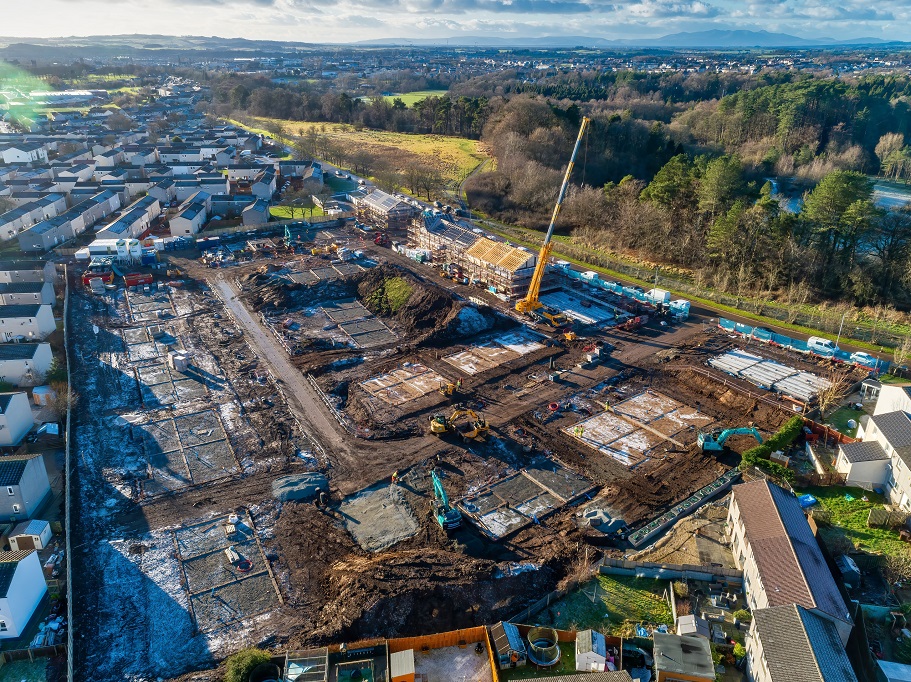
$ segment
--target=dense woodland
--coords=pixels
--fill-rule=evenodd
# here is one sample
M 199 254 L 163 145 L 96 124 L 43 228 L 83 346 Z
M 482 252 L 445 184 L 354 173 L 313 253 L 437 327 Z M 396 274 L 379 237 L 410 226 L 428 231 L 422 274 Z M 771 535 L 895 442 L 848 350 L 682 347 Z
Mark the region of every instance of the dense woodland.
M 472 176 L 465 185 L 473 208 L 507 222 L 538 228 L 546 224 L 583 113 L 592 118 L 560 227 L 582 246 L 688 270 L 696 282 L 742 296 L 763 296 L 799 303 L 841 298 L 862 305 L 911 306 L 911 212 L 883 212 L 873 207 L 871 176 L 881 175 L 899 182 L 911 181 L 911 80 L 905 77 L 873 76 L 853 80 L 780 72 L 752 74 L 611 72 L 547 73 L 532 81 L 507 71 L 449 84 L 448 96 L 427 98 L 412 107 L 377 96 L 355 97 L 341 89 L 317 83 L 293 87 L 232 75 L 212 79 L 214 111 L 342 123 L 394 131 L 456 135 L 482 139 L 496 160 L 495 169 Z M 783 211 L 766 178 L 785 178 L 806 199 L 798 214 Z M 434 87 L 440 84 L 400 73 L 375 87 Z M 407 175 L 407 169 L 377 169 L 389 185 L 396 171 Z
M 496 162 L 472 177 L 464 185 L 473 208 L 506 222 L 537 228 L 545 226 L 583 113 L 592 118 L 559 229 L 583 247 L 684 270 L 697 283 L 742 296 L 765 297 L 797 303 L 830 300 L 911 308 L 911 211 L 879 211 L 872 202 L 872 176 L 911 183 L 911 78 L 892 76 L 841 78 L 777 71 L 754 73 L 597 71 L 564 73 L 547 71 L 533 74 L 505 71 L 473 78 L 428 78 L 411 71 L 389 72 L 366 83 L 346 74 L 334 80 L 278 82 L 264 75 L 186 72 L 211 87 L 211 100 L 201 106 L 213 114 L 335 123 L 400 132 L 452 135 L 483 140 Z M 386 168 L 381 160 L 345 150 L 312 130 L 290 141 L 299 156 L 318 156 L 375 176 L 381 184 L 430 194 L 441 190 L 440 180 L 411 168 Z M 785 211 L 772 192 L 771 177 L 805 199 L 798 214 Z M 409 107 L 400 99 L 381 97 L 382 92 L 448 88 L 446 96 L 429 97 Z M 68 72 L 41 74 L 46 79 L 82 76 Z M 280 133 L 293 139 L 293 129 Z

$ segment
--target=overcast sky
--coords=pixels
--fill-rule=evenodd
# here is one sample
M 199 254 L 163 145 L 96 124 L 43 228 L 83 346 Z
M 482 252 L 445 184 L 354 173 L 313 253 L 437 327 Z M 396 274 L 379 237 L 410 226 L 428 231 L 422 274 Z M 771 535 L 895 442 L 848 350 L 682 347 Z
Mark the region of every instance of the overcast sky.
M 737 28 L 783 32 L 810 38 L 826 37 L 839 38 L 866 37 L 911 40 L 911 0 L 629 0 L 335 0 L 137 0 L 2 0 L 0 35 L 28 37 L 140 33 L 145 34 L 197 35 L 337 43 L 382 37 L 439 38 L 462 35 L 536 36 L 549 35 L 582 35 L 609 38 L 656 37 L 673 32 Z

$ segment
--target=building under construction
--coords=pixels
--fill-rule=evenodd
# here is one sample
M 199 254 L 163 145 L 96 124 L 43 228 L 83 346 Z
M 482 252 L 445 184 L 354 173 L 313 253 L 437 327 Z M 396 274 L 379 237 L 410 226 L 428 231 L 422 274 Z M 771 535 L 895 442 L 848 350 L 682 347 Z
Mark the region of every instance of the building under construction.
M 375 190 L 368 194 L 354 199 L 358 218 L 383 230 L 388 231 L 399 229 L 406 230 L 415 211 L 414 207 L 405 201 L 380 190 Z
M 414 218 L 409 229 L 409 242 L 417 248 L 429 251 L 432 255 L 433 261 L 447 267 L 447 272 L 475 283 L 486 285 L 492 290 L 511 299 L 522 296 L 527 292 L 537 261 L 537 255 L 523 247 L 517 247 L 487 235 L 481 230 L 464 221 L 457 221 L 445 214 L 426 211 Z

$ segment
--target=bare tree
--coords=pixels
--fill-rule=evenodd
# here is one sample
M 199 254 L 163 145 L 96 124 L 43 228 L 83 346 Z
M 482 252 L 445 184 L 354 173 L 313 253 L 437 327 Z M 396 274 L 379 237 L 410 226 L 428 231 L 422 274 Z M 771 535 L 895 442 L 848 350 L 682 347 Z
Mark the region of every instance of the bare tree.
M 903 549 L 902 551 L 890 553 L 884 557 L 881 569 L 883 577 L 890 585 L 911 580 L 911 553 Z
M 70 390 L 67 383 L 54 381 L 49 384 L 53 391 L 53 395 L 50 401 L 49 406 L 52 412 L 58 420 L 62 420 L 66 417 L 68 410 L 74 409 L 78 406 L 81 397 L 76 391 Z
M 911 357 L 911 334 L 904 337 L 901 343 L 894 348 L 893 355 L 895 364 L 899 366 L 904 366 Z
M 817 392 L 818 407 L 821 415 L 824 415 L 841 402 L 851 385 L 851 381 L 847 371 L 834 368 L 829 371 L 825 377 L 826 385 Z

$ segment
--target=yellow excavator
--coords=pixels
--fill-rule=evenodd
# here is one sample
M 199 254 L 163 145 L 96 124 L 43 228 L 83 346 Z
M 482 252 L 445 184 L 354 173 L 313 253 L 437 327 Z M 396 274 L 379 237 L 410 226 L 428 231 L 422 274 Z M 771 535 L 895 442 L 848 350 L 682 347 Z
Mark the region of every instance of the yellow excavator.
M 450 397 L 450 398 L 456 394 L 463 392 L 463 381 L 460 377 L 456 382 L 441 381 L 438 390 L 440 394 L 446 397 Z
M 337 244 L 334 243 L 319 247 L 313 247 L 311 250 L 311 255 L 315 256 L 330 255 L 336 253 L 339 248 Z
M 529 288 L 528 292 L 524 298 L 517 301 L 515 306 L 516 310 L 554 328 L 562 328 L 570 325 L 570 320 L 563 312 L 546 305 L 540 301 L 540 291 L 552 245 L 551 241 L 556 221 L 559 215 L 567 191 L 577 155 L 584 135 L 590 123 L 589 118 L 583 116 L 578 136 L 562 183 L 560 191 L 543 244 L 539 252 L 537 262 Z
M 447 417 L 442 413 L 434 415 L 430 420 L 430 432 L 438 435 L 442 435 L 453 432 L 459 433 L 464 440 L 483 440 L 484 436 L 489 432 L 489 425 L 486 419 L 470 409 L 460 408 L 456 408 L 451 416 Z M 464 416 L 472 418 L 471 428 L 466 431 L 458 431 L 455 425 L 456 421 Z

